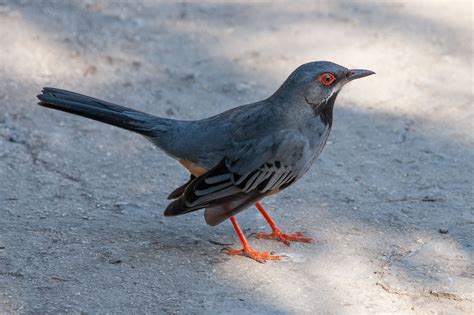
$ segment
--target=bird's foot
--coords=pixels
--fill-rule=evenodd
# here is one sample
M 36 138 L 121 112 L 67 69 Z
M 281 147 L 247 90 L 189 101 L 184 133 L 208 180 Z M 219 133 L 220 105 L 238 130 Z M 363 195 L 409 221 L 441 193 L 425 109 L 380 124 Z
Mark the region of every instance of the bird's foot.
M 311 239 L 313 238 L 305 237 L 303 232 L 297 232 L 293 234 L 289 234 L 283 233 L 277 228 L 272 231 L 272 233 L 257 233 L 256 232 L 255 237 L 259 239 L 271 239 L 280 241 L 289 246 L 290 245 L 290 241 L 299 242 L 311 243 L 315 240 Z
M 227 254 L 232 256 L 236 255 L 240 255 L 245 256 L 254 260 L 260 263 L 266 263 L 267 260 L 280 260 L 284 257 L 282 256 L 273 255 L 269 252 L 263 252 L 255 251 L 253 248 L 249 247 L 244 247 L 243 249 L 237 250 L 229 248 L 223 248 L 222 250 L 227 252 Z

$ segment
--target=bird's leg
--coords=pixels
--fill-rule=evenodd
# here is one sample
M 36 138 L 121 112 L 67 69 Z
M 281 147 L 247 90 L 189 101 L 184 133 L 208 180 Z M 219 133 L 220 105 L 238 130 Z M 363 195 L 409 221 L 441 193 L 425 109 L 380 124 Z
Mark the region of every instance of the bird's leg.
M 231 215 L 230 220 L 232 223 L 243 246 L 243 249 L 237 250 L 229 248 L 225 248 L 222 250 L 226 251 L 230 255 L 242 255 L 248 257 L 257 261 L 257 262 L 264 263 L 268 260 L 279 260 L 283 257 L 281 256 L 272 255 L 272 254 L 268 252 L 259 252 L 254 250 L 249 244 L 245 236 L 237 222 L 237 220 Z
M 290 245 L 290 241 L 304 242 L 309 243 L 313 242 L 313 238 L 305 237 L 303 232 L 297 232 L 293 234 L 288 234 L 282 233 L 278 226 L 277 226 L 275 222 L 270 216 L 259 202 L 256 202 L 256 208 L 258 209 L 270 226 L 272 230 L 272 233 L 256 233 L 255 235 L 257 238 L 274 239 L 282 242 L 287 245 Z

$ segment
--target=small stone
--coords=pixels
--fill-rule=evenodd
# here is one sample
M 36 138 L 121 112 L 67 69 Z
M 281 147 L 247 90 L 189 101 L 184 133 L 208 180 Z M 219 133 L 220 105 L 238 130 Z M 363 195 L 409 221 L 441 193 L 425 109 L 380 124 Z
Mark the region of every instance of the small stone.
M 196 75 L 194 73 L 191 73 L 184 75 L 181 79 L 186 82 L 194 82 L 196 79 Z
M 439 233 L 444 234 L 448 234 L 449 230 L 446 228 L 440 228 L 439 231 Z
M 84 69 L 83 76 L 86 77 L 90 75 L 95 75 L 97 72 L 97 67 L 94 66 L 94 65 L 89 65 L 85 70 Z
M 167 110 L 166 108 L 166 114 L 169 116 L 174 116 L 175 114 L 174 110 L 172 108 L 168 108 Z
M 109 260 L 109 263 L 112 264 L 118 264 L 122 263 L 122 260 L 118 259 L 113 259 Z
M 424 239 L 418 239 L 417 238 L 416 243 L 420 244 L 424 244 L 426 243 L 422 240 Z

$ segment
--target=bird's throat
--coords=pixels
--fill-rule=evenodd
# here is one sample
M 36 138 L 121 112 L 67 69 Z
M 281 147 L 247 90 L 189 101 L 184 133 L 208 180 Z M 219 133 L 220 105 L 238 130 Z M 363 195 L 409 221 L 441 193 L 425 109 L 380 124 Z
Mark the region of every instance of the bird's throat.
M 338 93 L 338 92 L 333 93 L 329 98 L 318 104 L 311 103 L 307 98 L 306 102 L 310 105 L 313 110 L 315 117 L 319 116 L 321 118 L 322 122 L 329 125 L 330 126 L 332 126 L 333 113 L 333 109 Z

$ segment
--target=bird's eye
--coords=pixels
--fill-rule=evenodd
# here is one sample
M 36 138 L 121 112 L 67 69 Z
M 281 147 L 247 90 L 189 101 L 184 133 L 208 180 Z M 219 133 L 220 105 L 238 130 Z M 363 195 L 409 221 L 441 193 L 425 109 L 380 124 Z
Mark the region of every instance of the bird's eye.
M 335 76 L 331 73 L 327 72 L 329 73 L 324 73 L 319 77 L 319 81 L 324 85 L 326 86 L 330 86 L 336 80 Z

